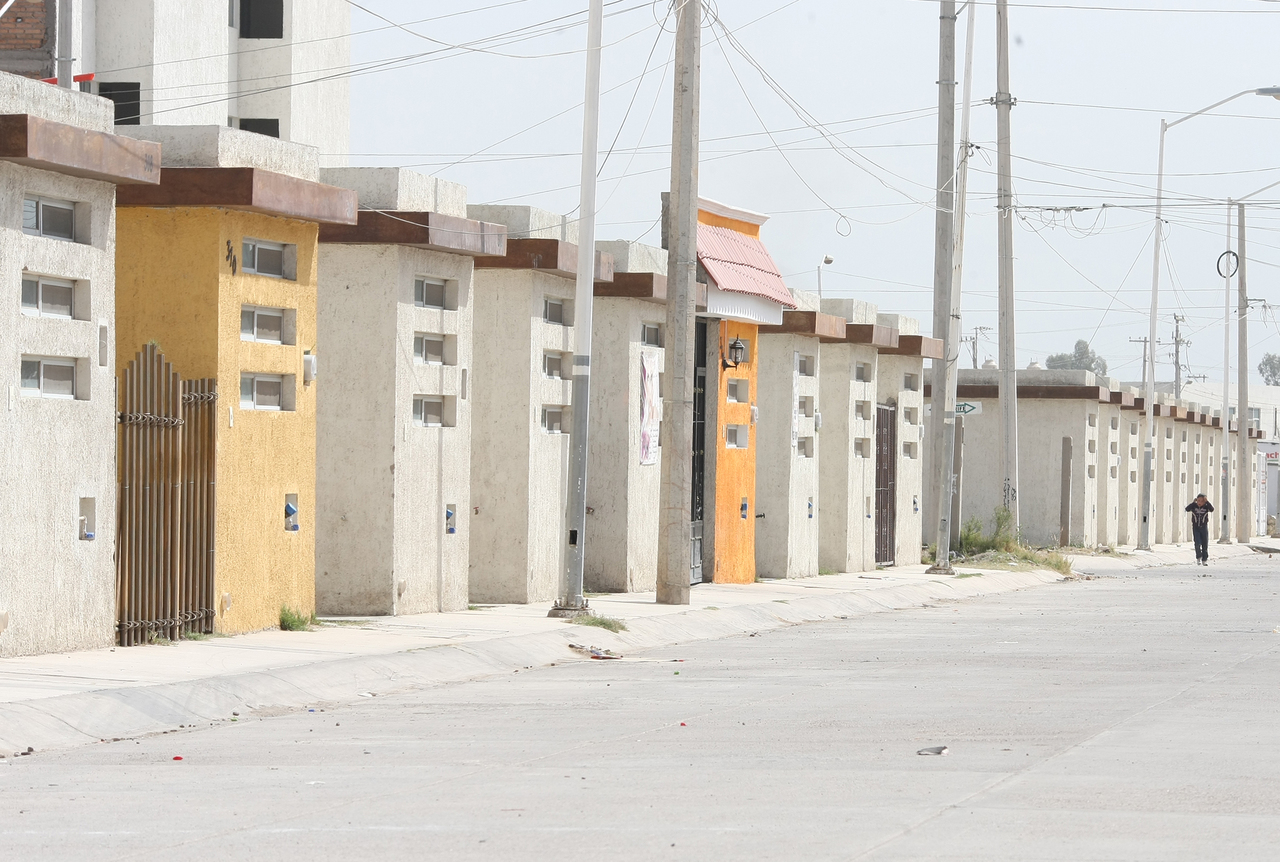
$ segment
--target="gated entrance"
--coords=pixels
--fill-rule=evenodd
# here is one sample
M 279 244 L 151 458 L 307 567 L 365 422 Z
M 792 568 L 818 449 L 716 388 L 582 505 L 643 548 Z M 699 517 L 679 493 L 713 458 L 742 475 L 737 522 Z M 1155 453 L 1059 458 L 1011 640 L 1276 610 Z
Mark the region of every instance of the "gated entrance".
M 706 358 L 708 330 L 706 321 L 699 319 L 695 325 L 695 378 L 694 382 L 691 517 L 691 565 L 690 578 L 691 584 L 703 583 L 703 547 L 705 500 L 706 400 L 707 376 Z
M 183 381 L 153 343 L 148 345 L 130 363 L 119 378 L 118 450 L 117 635 L 120 646 L 136 645 L 160 637 L 176 640 L 186 631 L 212 633 L 214 618 L 214 530 L 216 415 L 216 380 L 208 379 Z
M 896 407 L 878 405 L 875 432 L 876 436 L 875 495 L 875 561 L 879 564 L 892 564 L 895 558 L 896 546 L 896 472 L 897 462 Z

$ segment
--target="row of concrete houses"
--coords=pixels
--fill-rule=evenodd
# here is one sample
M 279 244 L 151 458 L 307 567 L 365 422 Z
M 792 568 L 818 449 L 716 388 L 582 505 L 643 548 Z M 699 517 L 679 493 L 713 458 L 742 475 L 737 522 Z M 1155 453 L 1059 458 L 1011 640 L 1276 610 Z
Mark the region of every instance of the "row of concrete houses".
M 1148 408 L 1139 388 L 1086 371 L 1031 368 L 1018 371 L 1019 473 L 1019 516 L 1022 539 L 1037 546 L 1117 547 L 1139 545 L 1142 513 L 1141 480 L 1145 455 L 1141 434 Z M 1207 494 L 1219 511 L 1210 524 L 1210 537 L 1246 540 L 1258 533 L 1252 506 L 1244 519 L 1237 521 L 1239 483 L 1248 483 L 1251 501 L 1266 500 L 1266 460 L 1258 451 L 1264 433 L 1252 425 L 1244 428 L 1249 454 L 1242 466 L 1238 457 L 1239 423 L 1231 417 L 1224 429 L 1220 404 L 1207 404 L 1159 392 L 1153 408 L 1155 435 L 1150 543 L 1178 544 L 1192 541 L 1185 506 L 1200 492 Z M 1001 416 L 996 369 L 960 370 L 956 398 L 982 408 L 962 418 L 961 521 L 978 518 L 988 532 L 994 529 L 995 512 L 1005 504 L 1000 460 Z M 1221 487 L 1224 432 L 1229 454 L 1231 498 L 1223 505 Z M 928 501 L 927 518 L 933 518 L 933 501 Z
M 193 632 L 241 633 L 278 625 L 281 610 L 366 615 L 458 610 L 473 602 L 537 602 L 553 598 L 562 566 L 577 247 L 573 222 L 533 208 L 467 206 L 466 188 L 401 169 L 322 167 L 318 149 L 223 125 L 117 125 L 116 106 L 93 95 L 0 74 L 0 171 L 6 179 L 3 260 L 13 304 L 0 321 L 0 346 L 12 373 L 0 460 L 15 492 L 0 497 L 0 655 L 143 643 Z M 695 491 L 689 509 L 704 548 L 690 580 L 741 583 L 919 561 L 923 365 L 937 350 L 913 322 L 852 301 L 817 302 L 787 288 L 760 239 L 763 215 L 705 200 L 700 205 Z M 604 591 L 649 591 L 656 580 L 666 252 L 618 241 L 597 248 L 587 588 Z

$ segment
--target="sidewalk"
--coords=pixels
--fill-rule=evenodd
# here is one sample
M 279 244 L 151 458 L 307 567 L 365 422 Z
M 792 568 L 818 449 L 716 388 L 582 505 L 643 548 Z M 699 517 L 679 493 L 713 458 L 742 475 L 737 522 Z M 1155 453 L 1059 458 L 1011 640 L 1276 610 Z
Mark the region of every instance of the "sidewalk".
M 912 607 L 933 601 L 971 598 L 1061 581 L 1057 572 L 980 571 L 962 566 L 960 578 L 938 578 L 918 566 L 748 585 L 700 585 L 692 589 L 690 606 L 657 605 L 653 593 L 606 595 L 589 599 L 594 613 L 624 621 L 628 630 L 617 633 L 546 617 L 550 604 L 489 606 L 458 613 L 334 620 L 310 632 L 267 631 L 236 637 L 0 660 L 0 754 L 62 747 L 155 733 L 206 722 L 229 721 L 258 712 L 314 708 L 411 689 L 587 659 L 568 646 L 575 642 L 629 655 L 652 647 L 728 637 L 803 623 Z M 1075 569 L 1084 574 L 1112 574 L 1152 566 L 1192 562 L 1192 548 L 1168 546 L 1148 553 L 1078 558 Z M 1246 545 L 1214 547 L 1218 557 L 1253 554 Z

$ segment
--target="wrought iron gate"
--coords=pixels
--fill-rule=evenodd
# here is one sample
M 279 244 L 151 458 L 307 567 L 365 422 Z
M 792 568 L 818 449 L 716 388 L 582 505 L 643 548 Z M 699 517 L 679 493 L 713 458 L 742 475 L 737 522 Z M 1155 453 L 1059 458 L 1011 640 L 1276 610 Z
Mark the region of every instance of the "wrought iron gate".
M 877 408 L 875 432 L 876 445 L 875 484 L 875 562 L 893 564 L 896 553 L 896 479 L 897 455 L 896 408 L 880 405 Z
M 695 327 L 695 366 L 692 441 L 691 545 L 691 563 L 690 578 L 691 584 L 702 583 L 704 579 L 703 566 L 703 549 L 705 498 L 706 402 L 707 374 L 707 324 L 705 320 L 697 320 Z
M 216 380 L 208 379 L 183 381 L 153 343 L 146 345 L 119 378 L 118 450 L 117 637 L 123 647 L 147 642 L 154 637 L 177 639 L 185 631 L 212 633 L 214 618 L 214 531 L 216 412 Z

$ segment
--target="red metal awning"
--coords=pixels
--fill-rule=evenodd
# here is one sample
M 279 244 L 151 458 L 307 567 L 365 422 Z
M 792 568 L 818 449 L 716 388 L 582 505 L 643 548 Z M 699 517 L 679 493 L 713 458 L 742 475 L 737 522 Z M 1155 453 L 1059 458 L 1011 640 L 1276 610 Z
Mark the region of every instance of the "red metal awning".
M 796 304 L 770 254 L 759 239 L 726 228 L 701 224 L 697 225 L 697 252 L 699 261 L 720 290 L 759 296 L 788 308 L 795 308 Z

